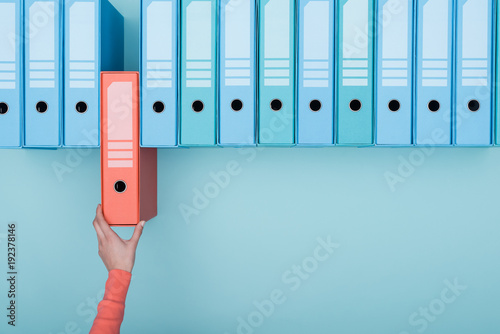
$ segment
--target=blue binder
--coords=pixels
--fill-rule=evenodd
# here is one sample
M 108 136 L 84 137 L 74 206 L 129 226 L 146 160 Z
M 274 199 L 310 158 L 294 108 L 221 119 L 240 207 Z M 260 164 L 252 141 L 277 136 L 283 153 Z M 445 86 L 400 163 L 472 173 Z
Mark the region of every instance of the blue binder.
M 299 25 L 298 60 L 297 119 L 297 145 L 330 145 L 334 143 L 333 123 L 334 111 L 333 88 L 334 65 L 333 57 L 334 41 L 334 0 L 299 0 Z
M 141 60 L 141 146 L 146 147 L 171 147 L 177 145 L 178 137 L 178 82 L 177 77 L 178 55 L 177 39 L 178 8 L 177 1 L 169 0 L 142 0 L 141 9 L 141 37 L 142 41 Z
M 22 71 L 23 67 L 22 62 L 23 48 L 22 37 L 22 9 L 20 0 L 0 0 L 0 97 L 0 148 L 12 148 L 21 147 L 22 143 L 22 128 L 23 102 Z
M 413 23 L 413 0 L 402 0 L 397 2 L 397 8 L 392 0 L 379 0 L 377 4 L 377 17 L 378 21 L 377 48 L 376 123 L 376 145 L 412 145 L 413 109 L 413 48 L 414 41 L 413 36 L 414 32 Z
M 374 0 L 339 0 L 337 13 L 338 17 L 338 34 L 337 53 L 338 79 L 336 95 L 337 107 L 337 127 L 336 136 L 338 145 L 373 145 L 374 91 L 373 93 L 374 53 Z
M 114 71 L 123 70 L 123 18 L 108 0 L 66 0 L 64 10 L 64 62 L 65 66 L 64 81 L 64 136 L 63 145 L 67 147 L 99 147 L 100 143 L 99 133 L 100 88 L 99 81 L 100 71 Z
M 24 146 L 28 147 L 51 148 L 59 147 L 61 143 L 62 117 L 62 46 L 61 48 L 63 26 L 61 17 L 63 2 L 58 0 L 41 1 L 31 0 L 25 0 L 25 17 L 24 21 L 25 27 L 25 115 Z
M 181 80 L 180 145 L 185 146 L 211 146 L 216 144 L 216 41 L 217 31 L 216 27 L 217 9 L 216 0 L 181 0 Z
M 454 126 L 455 145 L 487 146 L 492 144 L 492 93 L 493 89 L 492 82 L 493 68 L 492 64 L 493 18 L 493 5 L 492 0 L 457 0 L 456 43 L 455 51 L 456 57 Z
M 453 61 L 452 57 L 453 31 L 453 0 L 417 0 L 417 53 L 416 76 L 416 130 L 416 145 L 451 145 L 452 71 Z
M 256 59 L 255 48 L 256 41 L 255 34 L 256 11 L 255 6 L 255 1 L 249 0 L 221 0 L 220 5 L 220 42 L 219 65 L 219 145 L 224 146 L 255 145 L 256 95 L 255 80 L 256 68 L 255 63 Z
M 259 64 L 258 133 L 258 143 L 268 145 L 293 145 L 295 141 L 295 10 L 295 0 L 259 0 Z

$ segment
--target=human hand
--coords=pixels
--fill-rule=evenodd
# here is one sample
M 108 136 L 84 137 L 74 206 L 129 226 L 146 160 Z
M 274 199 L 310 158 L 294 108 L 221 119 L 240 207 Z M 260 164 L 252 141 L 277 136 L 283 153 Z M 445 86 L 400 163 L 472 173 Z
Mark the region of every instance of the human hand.
M 105 220 L 102 210 L 102 206 L 99 204 L 96 210 L 96 216 L 93 222 L 93 225 L 96 231 L 98 240 L 99 251 L 98 253 L 109 272 L 113 269 L 120 269 L 129 272 L 131 272 L 134 265 L 136 249 L 142 232 L 145 221 L 141 221 L 136 227 L 130 240 L 125 240 L 118 236 L 111 228 Z

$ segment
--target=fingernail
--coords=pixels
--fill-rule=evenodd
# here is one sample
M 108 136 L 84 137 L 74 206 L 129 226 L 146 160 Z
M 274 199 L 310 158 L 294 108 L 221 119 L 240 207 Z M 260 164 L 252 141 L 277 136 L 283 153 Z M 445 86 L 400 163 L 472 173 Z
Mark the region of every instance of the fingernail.
M 143 226 L 144 228 L 145 221 L 141 221 L 140 223 L 142 228 Z

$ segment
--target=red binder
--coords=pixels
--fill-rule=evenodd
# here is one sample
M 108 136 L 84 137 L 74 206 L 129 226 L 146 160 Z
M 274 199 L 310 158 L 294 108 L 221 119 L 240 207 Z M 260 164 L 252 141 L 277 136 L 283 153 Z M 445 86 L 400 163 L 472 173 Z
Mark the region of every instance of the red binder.
M 136 225 L 142 220 L 147 221 L 157 215 L 157 148 L 140 148 L 139 119 L 139 72 L 101 72 L 101 184 L 102 206 L 105 219 L 111 225 Z

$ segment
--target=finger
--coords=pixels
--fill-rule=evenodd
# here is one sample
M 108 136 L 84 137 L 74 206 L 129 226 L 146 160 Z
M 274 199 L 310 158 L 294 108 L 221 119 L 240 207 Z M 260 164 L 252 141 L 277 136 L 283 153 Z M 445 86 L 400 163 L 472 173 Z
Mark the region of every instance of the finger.
M 116 233 L 114 232 L 106 221 L 103 214 L 102 208 L 103 207 L 99 204 L 96 210 L 96 219 L 102 232 L 103 232 L 104 236 L 108 237 L 112 237 L 114 233 L 116 236 Z
M 137 248 L 137 245 L 142 234 L 143 229 L 145 222 L 146 221 L 140 221 L 136 226 L 134 230 L 134 232 L 130 240 L 128 241 L 132 242 Z
M 96 219 L 95 221 L 94 219 L 93 224 L 94 228 L 95 228 L 98 239 L 100 242 L 103 239 L 105 239 L 105 237 L 102 230 L 101 229 Z

